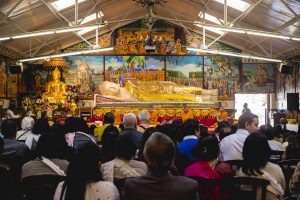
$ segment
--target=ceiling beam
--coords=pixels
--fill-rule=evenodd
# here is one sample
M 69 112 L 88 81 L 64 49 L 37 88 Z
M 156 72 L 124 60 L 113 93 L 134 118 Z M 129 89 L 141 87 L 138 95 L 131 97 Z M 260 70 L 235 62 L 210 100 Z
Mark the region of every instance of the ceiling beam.
M 297 16 L 297 13 L 287 4 L 284 0 L 280 0 L 281 3 L 292 13 L 293 13 L 294 16 Z
M 4 18 L 0 20 L 0 24 L 2 24 L 9 16 L 20 4 L 21 2 L 22 4 L 23 0 L 19 0 L 10 10 L 7 14 L 5 14 Z

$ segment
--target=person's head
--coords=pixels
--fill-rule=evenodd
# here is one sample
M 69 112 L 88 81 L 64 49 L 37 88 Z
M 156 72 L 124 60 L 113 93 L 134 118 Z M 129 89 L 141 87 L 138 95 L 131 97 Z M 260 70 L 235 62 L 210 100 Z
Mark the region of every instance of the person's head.
M 287 120 L 284 118 L 280 118 L 279 123 L 283 125 L 286 125 L 287 124 Z
M 38 141 L 36 150 L 37 154 L 39 157 L 43 156 L 47 158 L 58 158 L 65 159 L 66 157 L 65 151 L 67 147 L 67 143 L 65 139 L 65 129 L 62 127 L 58 125 L 52 125 L 48 133 L 44 134 L 41 135 Z
M 210 161 L 214 160 L 218 158 L 220 152 L 218 139 L 217 138 L 215 135 L 211 134 L 206 137 L 199 139 L 197 146 L 192 150 L 194 157 L 200 160 L 209 161 Z
M 96 127 L 95 123 L 94 125 L 93 123 L 89 128 L 89 135 L 95 136 L 94 135 L 94 131 Z
M 150 117 L 150 116 L 149 112 L 143 111 L 141 111 L 138 115 L 138 116 L 140 123 L 149 123 Z
M 65 121 L 65 122 L 63 126 L 67 134 L 68 133 L 72 133 L 77 131 L 76 128 L 76 118 L 74 117 L 68 117 Z
M 41 119 L 37 119 L 37 120 L 33 126 L 32 131 L 32 133 L 37 135 L 38 134 L 42 135 L 48 133 L 50 128 L 48 121 L 48 119 L 46 118 L 39 118 Z
M 238 123 L 240 129 L 245 129 L 250 133 L 259 131 L 258 130 L 258 116 L 252 113 L 246 113 L 242 114 L 239 118 Z
M 244 103 L 243 107 L 246 108 L 248 107 L 248 104 L 246 103 Z
M 1 133 L 4 137 L 5 138 L 11 139 L 15 139 L 16 135 L 17 127 L 15 122 L 11 119 L 7 119 L 3 121 L 1 125 Z
M 23 118 L 21 122 L 21 126 L 22 130 L 27 131 L 32 129 L 34 125 L 34 123 L 35 123 L 33 118 L 31 117 L 26 116 L 26 117 Z
M 219 139 L 220 141 L 226 137 L 232 134 L 233 134 L 232 128 L 230 127 L 225 127 L 221 129 L 219 133 Z
M 13 111 L 15 108 L 16 107 L 14 103 L 10 102 L 8 109 Z
M 238 129 L 238 124 L 237 123 L 232 125 L 231 124 L 232 133 L 236 133 L 236 132 Z
M 107 112 L 106 114 L 105 112 L 104 119 L 104 124 L 114 124 L 115 120 L 115 117 L 113 113 L 111 112 Z
M 133 158 L 135 155 L 137 148 L 136 144 L 134 143 L 133 138 L 129 135 L 120 135 L 117 140 L 116 143 L 116 157 L 120 158 L 121 159 L 129 160 Z
M 219 112 L 223 112 L 224 110 L 224 109 L 221 105 L 219 108 Z
M 209 128 L 205 126 L 200 124 L 199 126 L 199 130 L 200 134 L 199 137 L 201 138 L 205 137 L 209 135 L 208 129 Z
M 273 140 L 275 136 L 274 131 L 274 129 L 271 125 L 268 124 L 260 126 L 260 132 L 266 136 L 268 140 Z
M 70 164 L 67 171 L 66 184 L 66 189 L 65 200 L 74 200 L 85 199 L 85 192 L 87 183 L 91 183 L 101 181 L 102 177 L 101 173 L 99 169 L 100 153 L 99 147 L 95 144 L 91 142 L 85 144 L 79 149 L 77 154 L 74 160 Z
M 133 113 L 128 113 L 124 115 L 123 119 L 124 127 L 127 128 L 136 128 L 137 121 L 136 119 L 136 115 Z
M 173 163 L 174 162 L 175 154 L 175 147 L 173 141 L 167 136 L 166 135 L 159 132 L 154 132 L 148 139 L 145 145 L 143 153 L 146 162 L 150 170 L 154 173 L 158 174 L 162 174 L 167 173 L 168 170 Z
M 184 122 L 183 127 L 183 129 L 186 135 L 196 135 L 198 137 L 200 136 L 199 127 L 199 121 L 197 120 L 192 119 L 188 119 Z
M 188 106 L 184 106 L 184 109 L 183 109 L 186 114 L 189 110 Z
M 103 155 L 104 157 L 104 161 L 108 161 L 114 159 L 116 151 L 116 142 L 119 135 L 119 129 L 112 125 L 108 125 L 104 130 L 101 139 Z
M 268 161 L 269 158 L 271 153 L 271 150 L 268 143 L 267 137 L 265 135 L 256 132 L 249 135 L 246 139 L 244 143 L 243 149 L 243 153 L 242 153 L 244 161 L 243 169 L 242 169 L 245 174 L 249 175 L 253 175 L 262 174 L 261 170 L 260 169 L 264 167 Z

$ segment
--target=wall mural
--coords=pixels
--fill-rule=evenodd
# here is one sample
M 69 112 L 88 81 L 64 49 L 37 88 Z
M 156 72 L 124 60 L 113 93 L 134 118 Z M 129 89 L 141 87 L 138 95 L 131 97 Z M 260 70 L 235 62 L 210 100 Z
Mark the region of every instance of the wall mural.
M 78 90 L 80 96 L 89 96 L 94 94 L 95 93 L 99 92 L 98 85 L 104 80 L 103 71 L 103 56 L 68 56 L 70 57 L 65 57 L 66 61 L 70 63 L 70 69 L 64 71 L 63 75 L 65 79 L 66 84 L 69 85 L 78 85 L 79 87 L 79 92 Z
M 123 87 L 127 79 L 134 79 L 146 81 L 159 80 L 164 80 L 165 73 L 164 70 L 164 56 L 105 56 L 105 80 L 108 81 L 120 84 Z
M 6 95 L 6 86 L 7 74 L 5 72 L 6 63 L 5 62 L 1 62 L 0 65 L 0 97 L 5 97 Z
M 243 64 L 243 74 L 241 78 L 242 90 L 243 93 L 270 93 L 274 92 L 274 65 L 272 64 Z
M 233 57 L 217 56 L 204 56 L 204 89 L 218 89 L 218 96 L 220 100 L 227 100 L 234 99 L 234 94 L 241 91 L 240 87 L 238 83 L 239 77 L 239 72 L 238 67 L 241 61 L 241 59 Z
M 166 56 L 167 79 L 168 80 L 182 85 L 203 87 L 203 57 L 201 56 Z

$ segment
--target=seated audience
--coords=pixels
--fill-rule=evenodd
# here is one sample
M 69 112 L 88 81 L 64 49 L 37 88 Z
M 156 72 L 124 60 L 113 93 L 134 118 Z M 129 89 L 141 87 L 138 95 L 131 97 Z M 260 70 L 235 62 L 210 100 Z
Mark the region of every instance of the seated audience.
M 294 159 L 300 159 L 300 135 L 298 131 L 298 133 L 292 132 L 291 132 L 288 134 L 292 136 L 288 136 L 288 144 L 286 148 L 285 152 L 283 156 L 283 159 L 287 160 Z
M 269 145 L 272 151 L 273 150 L 280 151 L 284 151 L 284 147 L 283 147 L 282 143 L 278 142 L 279 141 L 274 140 L 275 136 L 275 131 L 273 127 L 271 125 L 268 124 L 260 126 L 260 132 L 266 136 L 268 140 Z
M 149 124 L 150 116 L 149 112 L 143 111 L 141 111 L 138 115 L 138 117 L 140 124 L 137 128 L 138 131 L 142 133 L 144 133 L 146 129 L 150 126 Z
M 124 131 L 121 132 L 120 135 L 130 135 L 137 146 L 139 150 L 140 149 L 142 144 L 142 133 L 136 130 L 137 124 L 136 115 L 132 113 L 127 113 L 129 114 L 125 114 L 123 118 L 124 127 Z
M 62 127 L 55 125 L 50 128 L 49 133 L 41 135 L 41 136 L 37 144 L 36 152 L 37 158 L 28 162 L 23 165 L 22 170 L 22 179 L 29 176 L 40 175 L 58 175 L 62 176 L 65 175 L 66 170 L 69 164 L 68 160 L 69 156 L 68 146 L 64 138 L 64 131 Z
M 238 122 L 239 128 L 236 132 L 236 133 L 226 137 L 220 143 L 220 155 L 219 159 L 222 161 L 233 160 L 241 160 L 243 159 L 242 155 L 242 151 L 244 143 L 245 140 L 247 136 L 253 132 L 257 132 L 258 130 L 258 116 L 253 114 L 249 112 L 245 112 L 247 113 L 242 114 L 239 119 Z
M 99 168 L 100 157 L 99 150 L 98 146 L 94 143 L 90 142 L 91 143 L 86 143 L 79 149 L 75 159 L 70 164 L 68 168 L 67 173 L 66 181 L 58 184 L 54 197 L 54 200 L 89 200 L 96 199 L 103 200 L 101 199 L 119 200 L 119 194 L 117 189 L 112 182 L 104 182 Z
M 297 195 L 297 200 L 300 200 L 300 163 L 299 161 L 292 177 L 290 181 L 289 186 L 291 192 Z
M 103 132 L 107 126 L 112 125 L 114 125 L 115 119 L 115 117 L 113 113 L 111 112 L 107 112 L 109 113 L 105 113 L 104 117 L 103 126 L 102 126 L 95 128 L 94 132 L 94 136 L 96 139 L 97 143 L 100 143 L 101 141 L 102 136 Z
M 182 155 L 184 155 L 188 157 L 189 159 L 193 159 L 192 149 L 198 144 L 198 139 L 200 136 L 199 125 L 199 121 L 197 120 L 192 119 L 188 119 L 184 122 L 183 127 L 183 131 L 185 132 L 185 136 L 182 141 L 177 144 L 177 151 Z
M 199 161 L 192 164 L 185 169 L 184 174 L 186 176 L 196 177 L 200 177 L 209 179 L 218 180 L 222 178 L 233 178 L 233 173 L 229 164 L 222 162 L 218 162 L 219 150 L 219 143 L 217 137 L 214 135 L 210 135 L 200 139 L 197 145 L 193 150 L 194 157 Z M 215 195 L 215 199 L 219 199 L 220 195 L 219 187 L 215 187 L 214 190 Z M 209 192 L 210 191 L 206 191 L 206 199 L 210 199 Z M 229 199 L 229 195 L 228 197 L 227 199 Z
M 31 131 L 33 127 L 34 123 L 34 119 L 31 117 L 26 116 L 26 117 L 23 118 L 21 122 L 21 126 L 22 130 L 18 131 L 16 135 L 16 140 L 20 141 L 25 142 L 26 139 L 29 134 L 32 133 Z
M 153 127 L 150 127 L 146 129 L 143 135 L 142 144 L 141 149 L 138 150 L 138 159 L 141 161 L 145 161 L 144 157 L 143 156 L 143 152 L 145 145 L 145 144 L 148 139 L 152 134 L 153 133 L 157 131 L 157 129 Z
M 101 167 L 101 171 L 103 176 L 103 180 L 112 182 L 115 180 L 131 177 L 137 177 L 143 175 L 145 175 L 147 171 L 147 166 L 144 162 L 133 160 L 134 155 L 135 156 L 137 148 L 132 138 L 128 135 L 120 135 L 117 140 L 116 143 L 116 158 L 113 160 L 102 164 Z
M 119 132 L 118 128 L 111 124 L 104 129 L 101 140 L 102 146 L 101 148 L 102 152 L 102 157 L 101 161 L 103 162 L 107 162 L 112 160 L 115 158 L 116 148 L 116 143 L 117 139 L 119 136 Z
M 155 199 L 166 200 L 192 200 L 197 199 L 197 193 L 198 189 L 197 182 L 188 178 L 179 176 L 174 176 L 169 173 L 169 169 L 174 161 L 175 153 L 175 148 L 174 144 L 171 139 L 167 136 L 159 132 L 155 132 L 150 136 L 145 145 L 144 152 L 144 157 L 148 166 L 149 171 L 146 175 L 134 178 L 128 178 L 125 182 L 125 195 L 126 199 L 135 200 L 151 200 Z
M 234 133 L 233 132 L 233 131 L 231 127 L 225 127 L 221 129 L 219 133 L 219 141 L 221 141 L 226 137 Z
M 92 142 L 96 143 L 96 141 L 94 137 L 88 134 L 89 132 L 89 128 L 85 120 L 81 118 L 77 118 L 71 117 L 66 119 L 64 126 L 65 130 L 67 131 L 66 138 L 68 145 L 77 149 L 81 147 L 80 146 L 86 143 Z
M 47 118 L 41 118 L 40 120 L 39 118 L 33 126 L 32 131 L 28 136 L 25 142 L 25 143 L 29 148 L 30 149 L 36 149 L 36 146 L 40 136 L 49 132 L 50 127 Z
M 267 200 L 276 200 L 281 199 L 284 193 L 285 187 L 285 179 L 281 168 L 276 164 L 268 162 L 270 156 L 271 150 L 269 146 L 268 141 L 266 137 L 260 133 L 251 133 L 246 139 L 243 147 L 243 151 L 242 156 L 243 154 L 244 163 L 241 169 L 237 172 L 236 176 L 247 176 L 265 179 L 271 182 L 267 189 Z

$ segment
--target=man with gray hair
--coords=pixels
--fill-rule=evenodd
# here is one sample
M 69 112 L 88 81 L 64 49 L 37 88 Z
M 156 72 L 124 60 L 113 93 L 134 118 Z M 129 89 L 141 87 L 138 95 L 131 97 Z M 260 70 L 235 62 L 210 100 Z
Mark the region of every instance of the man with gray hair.
M 138 131 L 142 133 L 144 133 L 147 128 L 149 128 L 149 124 L 150 116 L 149 112 L 145 111 L 141 111 L 138 115 L 138 117 L 140 124 L 137 128 Z
M 135 178 L 128 178 L 125 182 L 125 195 L 126 199 L 135 200 L 141 200 L 139 199 L 148 200 L 156 199 L 165 200 L 193 200 L 198 199 L 198 186 L 197 182 L 191 179 L 185 177 L 179 176 L 174 176 L 170 174 L 169 169 L 174 162 L 175 154 L 175 146 L 173 142 L 167 135 L 157 132 L 155 132 L 150 136 L 145 145 L 144 152 L 144 157 L 149 169 L 149 171 L 146 175 Z
M 136 145 L 137 145 L 138 149 L 140 149 L 142 144 L 142 133 L 136 130 L 137 124 L 137 122 L 136 115 L 132 113 L 128 113 L 124 115 L 123 120 L 124 127 L 124 131 L 121 132 L 120 135 L 128 135 L 132 138 Z

